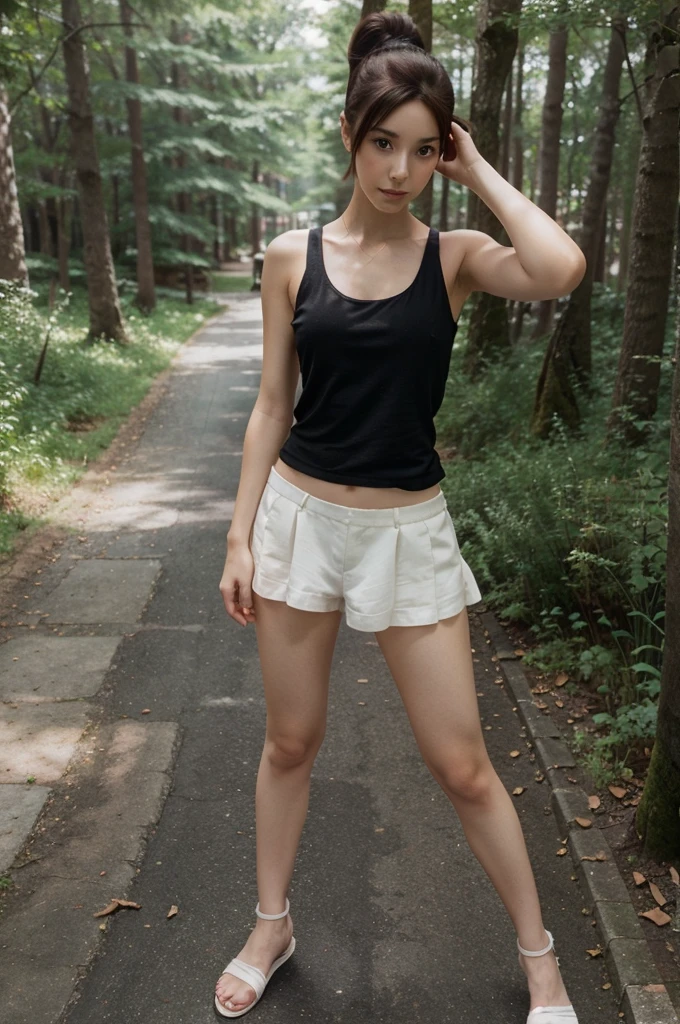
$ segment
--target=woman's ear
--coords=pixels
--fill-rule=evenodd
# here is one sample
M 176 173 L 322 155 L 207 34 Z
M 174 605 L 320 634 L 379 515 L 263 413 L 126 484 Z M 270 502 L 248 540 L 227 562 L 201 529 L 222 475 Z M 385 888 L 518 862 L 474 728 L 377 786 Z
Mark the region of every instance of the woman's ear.
M 341 134 L 344 146 L 348 152 L 351 152 L 351 140 L 349 136 L 349 131 L 347 121 L 343 110 L 340 114 L 339 117 L 341 128 Z

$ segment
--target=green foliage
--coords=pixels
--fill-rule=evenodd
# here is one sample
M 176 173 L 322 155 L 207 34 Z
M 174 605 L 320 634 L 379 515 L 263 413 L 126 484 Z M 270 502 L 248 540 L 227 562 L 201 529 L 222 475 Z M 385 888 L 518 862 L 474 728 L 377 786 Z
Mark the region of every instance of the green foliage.
M 606 440 L 604 430 L 617 360 L 622 309 L 622 297 L 599 286 L 594 302 L 594 365 L 591 392 L 581 400 L 582 428 L 572 435 L 559 426 L 550 442 L 538 441 L 529 434 L 531 402 L 544 347 L 523 340 L 473 384 L 458 370 L 462 344 L 455 347 L 445 401 L 438 418 L 439 446 L 451 446 L 457 454 L 446 465 L 445 489 L 463 555 L 475 573 L 486 602 L 503 616 L 525 622 L 541 644 L 526 658 L 546 671 L 565 671 L 600 695 L 606 709 L 594 722 L 605 735 L 595 740 L 591 751 L 603 770 L 615 763 L 620 769 L 632 745 L 648 742 L 653 736 L 662 659 L 668 513 L 667 474 L 671 363 L 662 361 L 658 413 L 645 448 L 631 449 Z M 581 749 L 590 749 L 584 736 Z
M 3 396 L 2 419 L 6 429 L 0 430 L 0 552 L 9 550 L 17 530 L 27 526 L 32 517 L 24 511 L 33 507 L 32 495 L 39 491 L 41 495 L 55 496 L 68 486 L 111 441 L 124 417 L 142 399 L 155 375 L 166 367 L 181 343 L 219 306 L 198 299 L 191 308 L 176 298 L 162 300 L 151 317 L 141 317 L 132 305 L 132 295 L 121 300 L 131 343 L 123 347 L 113 344 L 83 345 L 88 322 L 85 295 L 77 292 L 68 307 L 54 318 L 47 355 L 39 385 L 33 383 L 34 368 L 46 334 L 48 318 L 33 300 L 41 298 L 33 292 L 3 283 L 0 287 L 0 390 Z

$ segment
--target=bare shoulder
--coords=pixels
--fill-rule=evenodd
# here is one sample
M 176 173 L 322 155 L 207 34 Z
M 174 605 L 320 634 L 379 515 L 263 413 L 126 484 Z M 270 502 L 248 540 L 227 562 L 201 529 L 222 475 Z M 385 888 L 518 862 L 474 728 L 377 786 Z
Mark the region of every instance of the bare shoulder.
M 465 257 L 477 252 L 485 245 L 489 243 L 494 244 L 494 240 L 486 233 L 478 230 L 463 228 L 440 232 L 440 244 L 442 256 L 442 264 L 446 260 L 457 265 L 457 269 L 459 269 Z
M 300 251 L 306 249 L 307 241 L 309 231 L 308 227 L 303 229 L 290 229 L 283 232 L 276 236 L 269 242 L 265 251 L 265 257 L 271 252 L 277 261 L 285 259 L 287 257 L 298 255 Z
M 267 265 L 275 278 L 277 283 L 285 293 L 290 307 L 294 311 L 297 293 L 305 269 L 309 229 L 290 229 L 281 233 L 271 240 L 265 251 L 265 260 L 263 270 L 263 284 L 268 275 Z
M 443 273 L 451 303 L 452 311 L 456 320 L 465 301 L 474 289 L 471 282 L 466 279 L 464 274 L 463 265 L 465 258 L 482 246 L 485 240 L 491 240 L 489 236 L 477 230 L 460 228 L 448 231 L 439 231 L 440 245 L 440 259 Z

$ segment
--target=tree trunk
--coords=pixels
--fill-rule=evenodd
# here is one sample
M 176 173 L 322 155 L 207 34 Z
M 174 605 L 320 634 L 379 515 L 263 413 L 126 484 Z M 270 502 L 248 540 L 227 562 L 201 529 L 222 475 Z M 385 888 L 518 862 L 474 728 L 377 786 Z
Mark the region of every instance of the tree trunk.
M 601 213 L 609 185 L 616 128 L 620 112 L 619 89 L 624 54 L 623 37 L 626 27 L 625 19 L 615 18 L 612 24 L 604 76 L 599 118 L 593 142 L 589 182 L 583 209 L 583 225 L 579 244 L 586 258 L 587 267 L 583 279 L 571 293 L 566 307 L 550 339 L 537 385 L 531 428 L 534 434 L 545 438 L 551 433 L 553 413 L 572 427 L 580 420 L 575 393 L 570 382 L 570 375 L 573 371 L 581 382 L 586 383 L 591 373 L 591 303 L 594 265 L 598 248 Z
M 193 266 L 190 260 L 193 238 L 186 230 L 180 237 L 180 247 L 189 257 L 184 265 L 185 279 L 185 296 L 187 304 L 193 304 Z M 171 75 L 173 85 L 175 89 L 185 88 L 187 84 L 187 76 L 184 66 L 173 61 Z M 188 218 L 192 208 L 192 199 L 189 193 L 183 191 L 177 194 L 177 211 L 183 218 Z M 187 123 L 187 114 L 183 107 L 173 107 L 173 114 L 175 122 L 181 126 Z M 180 38 L 177 23 L 173 21 L 171 28 L 171 40 L 175 43 L 186 40 Z M 183 170 L 186 165 L 186 155 L 184 150 L 180 150 L 177 160 L 177 167 Z
M 71 219 L 72 201 L 70 197 L 60 196 L 57 202 L 57 241 L 59 276 L 59 286 L 67 292 L 70 286 L 69 271 L 69 258 L 71 234 Z
M 450 179 L 446 177 L 442 177 L 442 184 L 440 200 L 439 221 L 439 231 L 448 231 L 448 203 L 450 191 Z
M 89 74 L 81 31 L 75 31 L 83 24 L 78 0 L 62 0 L 62 19 L 66 35 L 63 42 L 64 61 L 68 92 L 68 115 L 72 146 L 72 155 L 76 171 L 84 246 L 84 260 L 87 279 L 90 325 L 88 339 L 93 340 L 102 336 L 110 340 L 126 341 L 113 266 L 100 170 L 95 141 L 94 122 L 90 103 Z
M 28 285 L 28 274 L 25 259 L 25 248 L 23 228 L 18 200 L 11 136 L 11 121 L 7 94 L 4 86 L 0 82 L 0 280 L 16 281 L 24 285 Z
M 477 53 L 471 99 L 470 118 L 475 130 L 474 141 L 480 153 L 494 167 L 498 167 L 500 115 L 505 84 L 516 52 L 518 31 L 505 17 L 519 12 L 522 0 L 485 0 L 478 7 L 476 39 Z M 467 349 L 465 355 L 465 370 L 472 379 L 480 373 L 486 361 L 496 361 L 498 350 L 509 350 L 510 342 L 506 300 L 480 291 L 471 310 Z M 502 235 L 502 224 L 473 191 L 469 190 L 468 198 L 467 227 L 485 232 L 497 241 Z
M 363 0 L 360 18 L 364 18 L 367 14 L 384 10 L 386 5 L 386 0 Z
M 677 683 L 680 678 L 680 302 L 676 307 L 675 364 L 672 387 L 668 503 L 667 572 L 664 649 L 656 733 L 645 786 L 636 814 L 636 828 L 643 844 L 645 854 L 659 861 L 677 859 L 680 852 L 680 688 Z M 676 294 L 680 292 L 680 262 L 676 261 Z M 680 229 L 676 241 L 680 248 Z
M 610 414 L 607 425 L 609 436 L 621 430 L 627 443 L 634 444 L 644 439 L 647 432 L 644 423 L 656 413 L 660 368 L 659 360 L 662 356 L 671 276 L 679 182 L 678 118 L 680 108 L 680 44 L 676 41 L 680 10 L 676 7 L 667 17 L 661 29 L 654 29 L 657 58 L 649 99 L 643 120 L 643 135 L 635 191 L 629 273 L 622 343 Z
M 137 292 L 135 303 L 145 313 L 151 312 L 156 304 L 152 250 L 152 245 L 146 170 L 144 156 L 141 100 L 133 98 L 127 98 L 128 123 L 131 145 L 131 165 L 137 253 Z M 126 81 L 134 85 L 139 86 L 139 76 L 136 50 L 133 44 L 132 11 L 127 0 L 120 0 L 120 12 L 125 34 L 131 43 L 125 47 Z
M 566 71 L 568 33 L 565 27 L 550 33 L 549 50 L 549 67 L 542 113 L 542 124 L 539 161 L 539 197 L 537 206 L 552 218 L 556 217 L 559 174 L 560 146 Z M 537 338 L 547 334 L 551 327 L 556 305 L 556 299 L 550 299 L 539 302 L 538 315 L 532 337 Z

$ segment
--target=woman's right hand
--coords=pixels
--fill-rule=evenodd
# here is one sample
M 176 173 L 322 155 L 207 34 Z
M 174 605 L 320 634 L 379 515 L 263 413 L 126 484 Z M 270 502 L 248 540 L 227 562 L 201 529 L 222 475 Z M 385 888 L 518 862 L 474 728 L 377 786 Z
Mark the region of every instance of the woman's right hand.
M 243 626 L 255 621 L 255 615 L 253 607 L 251 585 L 254 572 L 254 562 L 252 554 L 248 545 L 228 545 L 228 552 L 222 577 L 219 587 L 228 614 Z

